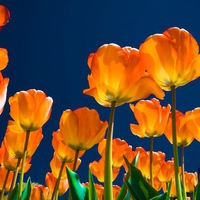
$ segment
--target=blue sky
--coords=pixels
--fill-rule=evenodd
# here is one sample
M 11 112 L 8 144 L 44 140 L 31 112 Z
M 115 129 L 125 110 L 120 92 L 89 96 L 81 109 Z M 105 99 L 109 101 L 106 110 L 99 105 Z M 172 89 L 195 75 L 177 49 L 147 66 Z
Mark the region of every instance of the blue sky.
M 87 65 L 87 58 L 90 53 L 96 51 L 102 44 L 109 43 L 115 43 L 121 46 L 131 46 L 137 48 L 148 36 L 156 33 L 160 33 L 170 27 L 175 26 L 188 30 L 196 39 L 200 44 L 200 34 L 199 17 L 200 1 L 196 0 L 185 1 L 162 0 L 164 1 L 134 0 L 115 0 L 117 1 L 105 0 L 99 1 L 89 0 L 85 1 L 77 0 L 72 1 L 68 0 L 52 1 L 31 0 L 25 1 L 1 0 L 1 4 L 7 6 L 11 14 L 10 22 L 4 27 L 0 33 L 0 47 L 8 48 L 10 61 L 8 67 L 3 71 L 3 75 L 10 78 L 10 82 L 8 90 L 8 97 L 14 95 L 16 92 L 33 88 L 43 90 L 47 95 L 53 97 L 54 103 L 51 118 L 44 126 L 43 130 L 44 138 L 41 143 L 32 160 L 32 166 L 26 176 L 31 176 L 32 181 L 43 183 L 46 172 L 50 171 L 49 163 L 53 155 L 53 149 L 51 145 L 52 132 L 58 129 L 59 120 L 63 111 L 67 109 L 75 109 L 85 106 L 96 109 L 100 114 L 102 120 L 108 120 L 109 114 L 109 108 L 104 108 L 97 104 L 93 98 L 82 94 L 83 89 L 88 88 L 87 76 L 89 72 Z M 129 123 L 135 123 L 133 115 L 127 104 L 117 108 L 115 120 L 114 137 L 119 137 L 126 140 L 134 149 L 138 146 L 142 146 L 149 151 L 149 139 L 140 139 L 132 134 L 129 129 Z M 200 84 L 200 78 L 190 83 L 183 87 L 177 89 L 177 109 L 183 112 L 193 109 L 200 106 L 200 96 L 199 92 Z M 185 153 L 186 171 L 195 171 L 200 165 L 200 144 L 195 141 L 185 149 Z M 89 162 L 99 159 L 96 146 L 82 156 L 82 163 L 78 171 L 81 177 L 82 182 L 87 182 L 87 173 L 85 173 Z M 159 150 L 165 152 L 169 160 L 172 155 L 172 148 L 164 135 L 160 138 L 156 138 L 155 143 L 155 150 Z M 4 139 L 3 138 L 9 117 L 9 107 L 7 102 L 3 113 L 0 117 L 1 122 L 0 131 L 0 140 Z M 164 106 L 171 102 L 171 96 L 169 92 L 166 92 L 166 98 L 160 103 Z M 116 185 L 121 183 L 122 176 L 117 179 Z

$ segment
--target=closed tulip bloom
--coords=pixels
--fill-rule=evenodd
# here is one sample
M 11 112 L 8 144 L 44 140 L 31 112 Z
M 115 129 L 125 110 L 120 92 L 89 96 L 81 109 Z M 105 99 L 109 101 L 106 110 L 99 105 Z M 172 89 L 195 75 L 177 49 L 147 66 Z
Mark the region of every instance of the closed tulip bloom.
M 0 48 L 0 71 L 6 68 L 9 60 L 8 56 L 8 52 L 7 49 L 3 48 Z
M 49 192 L 49 191 L 48 187 L 46 187 L 42 185 L 35 185 L 32 189 L 31 191 L 30 200 L 37 200 L 41 199 L 48 200 Z
M 191 193 L 193 193 L 195 190 L 195 188 L 198 183 L 198 176 L 197 172 L 193 173 L 184 172 L 185 176 L 185 188 L 186 192 Z
M 24 147 L 26 136 L 26 132 L 19 128 L 14 121 L 9 121 L 9 126 L 8 124 L 7 129 L 5 135 L 5 143 L 6 147 L 11 155 L 15 158 L 22 158 L 23 156 Z M 29 140 L 28 142 L 27 153 L 26 157 L 31 157 L 34 153 L 39 145 L 43 137 L 42 130 L 41 128 L 38 130 L 30 132 Z
M 97 178 L 99 182 L 104 182 L 104 169 L 105 163 L 103 158 L 99 158 L 101 159 L 98 161 L 93 161 L 93 162 L 89 164 L 89 168 L 92 174 Z M 112 181 L 114 181 L 118 175 L 120 171 L 120 167 L 112 167 Z
M 119 139 L 121 138 L 116 138 L 112 140 L 112 149 L 113 147 L 112 154 L 112 163 L 113 167 L 120 167 L 124 164 L 124 160 L 123 156 L 125 156 L 125 157 L 131 153 L 132 151 L 132 147 L 124 140 Z M 105 139 L 101 141 L 98 146 L 98 151 L 100 155 L 104 158 L 105 158 L 106 139 Z
M 103 186 L 100 184 L 98 184 L 94 183 L 95 191 L 96 189 L 97 199 L 99 200 L 103 199 L 104 193 L 104 186 Z M 81 184 L 89 188 L 89 184 L 87 181 L 86 183 L 83 183 Z
M 133 112 L 138 124 L 130 124 L 130 128 L 132 133 L 142 138 L 145 137 L 157 137 L 161 136 L 164 132 L 167 124 L 170 111 L 171 107 L 169 104 L 165 107 L 162 107 L 157 99 L 154 98 L 150 100 L 140 100 L 135 106 L 130 104 L 130 107 Z
M 81 107 L 83 108 L 76 109 L 75 111 L 69 110 L 65 110 L 62 114 L 61 118 L 60 119 L 60 130 L 63 137 L 66 145 L 75 150 L 85 150 L 89 149 L 99 142 L 104 138 L 106 130 L 108 126 L 108 122 L 103 122 L 100 120 L 98 112 L 96 110 L 92 109 L 91 110 L 86 107 Z
M 150 94 L 154 94 L 158 98 L 164 98 L 164 93 L 157 84 L 155 84 L 154 80 L 148 76 L 145 75 L 145 69 L 141 65 L 139 54 L 139 52 L 136 48 L 126 47 L 122 48 L 116 44 L 110 44 L 103 45 L 94 53 L 90 53 L 88 60 L 88 65 L 92 73 L 88 76 L 89 88 L 84 90 L 83 93 L 87 95 L 93 96 L 98 103 L 103 106 L 111 106 L 111 102 L 115 101 L 117 106 L 144 98 L 148 97 Z
M 200 67 L 199 69 L 200 62 L 199 47 L 197 42 L 191 34 L 187 31 L 183 29 L 177 27 L 173 27 L 168 29 L 161 34 L 155 34 L 147 38 L 144 43 L 142 43 L 139 49 L 141 57 L 142 63 L 147 70 L 160 87 L 166 91 L 171 90 L 171 85 L 176 87 L 182 86 L 195 79 L 199 77 L 200 73 Z
M 188 120 L 187 114 L 188 113 L 184 114 L 176 109 L 176 126 L 177 144 L 179 146 L 187 146 L 193 141 L 194 137 L 193 133 L 188 129 L 188 124 L 187 126 Z M 172 116 L 170 112 L 169 120 L 165 131 L 165 135 L 171 144 L 173 143 L 172 140 Z
M 61 135 L 60 130 L 55 131 L 57 132 L 53 132 L 53 134 L 52 145 L 55 151 L 56 155 L 60 160 L 62 162 L 70 162 L 74 161 L 75 156 L 76 152 L 65 144 L 62 134 Z M 80 151 L 78 155 L 79 159 L 85 152 L 84 150 L 82 151 Z
M 6 100 L 7 93 L 7 89 L 9 81 L 9 78 L 3 78 L 1 71 L 0 74 L 0 115 L 3 111 Z
M 39 129 L 46 123 L 50 116 L 52 108 L 52 105 L 53 101 L 51 97 L 47 97 L 45 93 L 43 91 L 32 89 L 30 89 L 30 90 L 18 92 L 13 96 L 9 98 L 10 110 L 10 114 L 14 121 L 25 131 L 34 131 Z
M 56 182 L 57 179 L 56 178 L 52 173 L 48 172 L 45 177 L 45 183 L 46 185 L 49 189 L 49 193 L 52 195 Z M 68 189 L 69 187 L 68 180 L 66 179 L 62 180 L 60 180 L 58 190 L 59 196 L 63 195 Z
M 9 21 L 10 17 L 10 13 L 8 9 L 3 5 L 0 5 L 0 31 L 3 25 L 4 27 Z

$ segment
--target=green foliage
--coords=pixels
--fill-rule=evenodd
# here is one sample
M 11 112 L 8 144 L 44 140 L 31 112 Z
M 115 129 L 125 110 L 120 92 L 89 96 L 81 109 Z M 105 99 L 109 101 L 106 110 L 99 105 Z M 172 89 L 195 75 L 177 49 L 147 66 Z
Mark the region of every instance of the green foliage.
M 72 199 L 77 200 L 88 200 L 89 198 L 88 192 L 88 188 L 85 186 L 84 186 L 80 183 L 80 179 L 77 173 L 76 173 L 72 171 L 67 167 L 67 172 L 68 180 L 70 188 L 71 196 L 72 194 Z
M 97 193 L 96 195 L 96 190 L 94 184 L 93 178 L 91 173 L 89 169 L 89 200 L 98 200 Z

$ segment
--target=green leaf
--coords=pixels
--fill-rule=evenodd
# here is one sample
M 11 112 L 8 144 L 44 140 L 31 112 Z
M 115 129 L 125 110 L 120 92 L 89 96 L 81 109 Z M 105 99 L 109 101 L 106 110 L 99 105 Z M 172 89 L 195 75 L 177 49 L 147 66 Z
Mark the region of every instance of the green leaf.
M 151 200 L 169 200 L 167 193 L 166 191 L 166 193 L 162 194 L 159 195 L 150 199 Z
M 30 195 L 31 191 L 31 182 L 30 177 L 29 177 L 25 187 L 22 193 L 21 200 L 29 200 Z
M 67 173 L 70 189 L 72 197 L 72 199 L 77 200 L 89 200 L 88 192 L 88 188 L 85 186 L 84 186 L 80 183 L 80 179 L 77 173 L 76 173 L 72 171 L 67 167 Z
M 90 170 L 89 171 L 89 200 L 98 200 L 96 192 L 95 185 L 94 187 L 93 177 Z
M 199 200 L 200 198 L 200 183 L 199 181 L 196 187 L 195 194 L 195 200 Z
M 147 182 L 142 175 L 142 174 L 139 169 L 138 169 L 131 164 L 126 160 L 125 161 L 129 169 L 130 174 L 130 178 L 125 180 L 126 185 L 133 199 L 135 198 L 137 200 L 148 200 L 154 197 L 159 195 L 159 193 L 148 183 Z
M 18 194 L 19 184 L 16 184 L 15 188 L 12 190 L 11 195 L 10 194 L 8 200 L 18 200 Z

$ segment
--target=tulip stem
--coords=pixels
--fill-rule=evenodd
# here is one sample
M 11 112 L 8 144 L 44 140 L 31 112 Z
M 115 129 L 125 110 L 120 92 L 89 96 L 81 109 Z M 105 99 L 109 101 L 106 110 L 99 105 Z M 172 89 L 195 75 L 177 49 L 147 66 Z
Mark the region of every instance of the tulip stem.
M 172 134 L 173 148 L 174 164 L 175 180 L 176 189 L 177 197 L 178 200 L 182 200 L 182 196 L 181 185 L 179 173 L 179 166 L 178 149 L 177 143 L 176 128 L 176 92 L 175 85 L 173 85 L 171 86 L 172 98 Z
M 57 200 L 57 196 L 59 196 L 55 194 L 58 194 L 57 191 L 59 189 L 59 185 L 62 173 L 63 170 L 65 165 L 65 162 L 62 162 L 59 173 L 58 178 L 57 178 L 55 186 L 53 191 L 51 200 L 55 200 L 53 199 Z
M 27 129 L 26 136 L 24 147 L 22 161 L 21 171 L 20 175 L 19 186 L 18 196 L 18 200 L 20 200 L 22 193 L 23 180 L 24 176 L 24 170 L 25 164 L 27 153 L 28 143 L 29 141 L 30 131 L 28 130 Z
M 150 183 L 153 188 L 153 149 L 154 139 L 151 135 L 150 140 Z
M 114 115 L 116 102 L 114 101 L 112 101 L 111 104 L 110 116 L 109 120 L 109 124 L 107 133 L 106 146 L 105 155 L 104 180 L 104 199 L 109 200 L 113 200 L 112 183 L 112 141 L 113 137 L 114 119 Z
M 1 194 L 0 196 L 0 200 L 3 200 L 5 188 L 6 188 L 6 184 L 10 173 L 10 170 L 7 170 L 6 176 L 4 181 L 2 189 L 0 194 Z
M 184 153 L 184 146 L 182 145 L 180 146 L 181 160 L 181 167 L 182 179 L 183 191 L 184 199 L 186 200 L 187 199 L 185 187 L 185 174 L 184 173 L 185 169 L 183 168 L 185 168 Z

